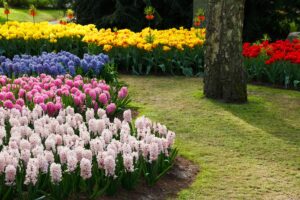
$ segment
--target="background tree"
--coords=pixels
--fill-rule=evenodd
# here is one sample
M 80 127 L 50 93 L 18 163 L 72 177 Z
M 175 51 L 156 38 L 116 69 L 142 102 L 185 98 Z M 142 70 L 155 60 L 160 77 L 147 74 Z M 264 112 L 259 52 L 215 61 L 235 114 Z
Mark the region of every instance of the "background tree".
M 245 41 L 252 42 L 262 38 L 262 34 L 268 34 L 272 40 L 281 39 L 285 39 L 290 31 L 300 31 L 300 0 L 246 0 L 245 9 L 245 15 L 244 32 L 243 36 Z M 293 27 L 290 26 L 293 25 Z
M 96 24 L 98 28 L 110 28 L 114 27 L 123 28 L 128 28 L 135 31 L 139 31 L 149 25 L 144 15 L 144 8 L 147 6 L 153 6 L 157 12 L 155 18 L 155 28 L 163 29 L 167 28 L 171 28 L 183 26 L 188 27 L 192 25 L 193 11 L 193 0 L 159 0 L 161 1 L 153 0 L 85 0 L 77 0 L 74 9 L 77 14 L 78 23 L 83 24 L 87 24 L 91 23 Z
M 216 99 L 221 99 L 227 102 L 233 102 L 242 103 L 247 101 L 246 75 L 243 67 L 242 48 L 242 37 L 244 13 L 245 0 L 210 0 L 209 2 L 208 11 L 205 58 L 205 73 L 204 82 L 205 84 L 204 93 L 206 97 Z

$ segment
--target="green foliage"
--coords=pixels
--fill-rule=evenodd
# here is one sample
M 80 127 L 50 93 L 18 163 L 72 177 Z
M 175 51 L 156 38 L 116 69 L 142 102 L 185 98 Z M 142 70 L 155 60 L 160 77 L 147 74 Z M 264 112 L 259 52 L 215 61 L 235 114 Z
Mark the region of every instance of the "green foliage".
M 294 22 L 296 26 L 300 26 L 300 19 L 299 15 L 300 7 L 300 1 L 298 0 L 293 1 L 281 0 L 246 0 L 245 11 L 244 37 L 244 41 L 252 42 L 260 39 L 261 35 L 268 33 L 273 40 L 279 39 L 286 38 L 290 30 L 290 23 Z
M 167 28 L 185 26 L 191 26 L 192 22 L 193 15 L 192 11 L 193 1 L 189 0 L 181 1 L 183 0 L 164 0 L 160 1 L 140 0 L 117 0 L 113 1 L 109 0 L 78 0 L 75 4 L 74 9 L 77 14 L 79 24 L 86 24 L 93 23 L 100 27 L 108 28 L 109 27 L 128 28 L 132 30 L 136 31 L 140 30 L 148 25 L 147 20 L 145 18 L 144 10 L 146 6 L 152 5 L 156 11 L 155 15 L 157 15 L 154 21 L 155 27 L 160 28 Z
M 86 52 L 87 48 L 87 44 L 81 41 L 83 39 L 81 38 L 72 38 L 64 37 L 66 38 L 62 38 L 58 39 L 57 43 L 52 43 L 48 40 L 39 39 L 35 40 L 31 39 L 27 40 L 19 39 L 9 40 L 1 39 L 0 42 L 0 49 L 1 55 L 5 55 L 7 57 L 11 58 L 15 55 L 24 54 L 35 55 L 39 55 L 43 52 L 51 52 L 53 51 L 58 52 L 62 50 L 69 51 L 69 52 L 79 56 L 82 57 L 85 52 Z
M 62 10 L 48 9 L 40 9 L 38 10 L 38 14 L 36 17 L 36 22 L 49 21 L 57 20 L 63 17 L 63 12 Z M 24 9 L 14 8 L 10 8 L 11 13 L 9 16 L 9 21 L 22 21 L 26 22 L 27 21 L 32 22 L 32 18 L 28 13 L 28 7 Z M 4 14 L 0 14 L 0 23 L 2 23 L 6 22 L 6 18 Z M 3 13 L 5 9 L 1 8 L 0 8 L 0 13 Z
M 278 61 L 269 65 L 265 65 L 266 55 L 260 55 L 259 57 L 255 58 L 246 58 L 245 61 L 245 65 L 248 72 L 248 76 L 249 80 L 259 82 L 270 83 L 274 85 L 280 85 L 285 87 L 286 88 L 290 88 L 299 89 L 300 74 L 300 70 L 299 65 L 290 63 L 291 62 L 283 61 Z
M 111 61 L 117 65 L 118 71 L 138 75 L 160 74 L 161 75 L 174 75 L 197 76 L 202 75 L 204 63 L 203 58 L 203 47 L 186 48 L 186 49 L 182 51 L 177 49 L 172 49 L 168 51 L 163 51 L 163 47 L 158 47 L 153 50 L 149 52 L 144 50 L 133 47 L 123 48 L 114 47 L 113 49 L 108 52 L 103 52 L 110 56 Z M 98 47 L 94 45 L 89 45 L 89 53 L 98 54 L 102 52 L 102 47 Z
M 7 0 L 8 4 L 14 7 L 18 7 L 25 8 L 32 4 L 39 8 L 52 8 L 56 7 L 57 3 L 57 0 Z

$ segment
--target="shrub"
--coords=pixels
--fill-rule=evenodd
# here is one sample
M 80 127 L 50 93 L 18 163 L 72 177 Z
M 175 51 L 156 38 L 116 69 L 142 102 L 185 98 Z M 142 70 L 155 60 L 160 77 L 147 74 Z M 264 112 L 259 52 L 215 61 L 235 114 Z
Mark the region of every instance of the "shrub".
M 300 6 L 300 1 L 273 0 L 246 0 L 245 11 L 244 33 L 243 37 L 245 41 L 251 42 L 260 39 L 263 34 L 268 34 L 271 38 L 274 41 L 279 39 L 286 38 L 289 33 L 290 29 L 290 25 L 293 21 L 296 25 L 300 26 L 299 10 Z
M 151 4 L 157 12 L 156 17 L 155 27 L 160 29 L 164 29 L 183 26 L 188 27 L 192 26 L 193 12 L 193 0 L 187 0 L 184 1 L 180 0 L 163 0 L 159 1 L 139 0 L 118 0 L 114 1 L 108 0 L 78 0 L 75 4 L 74 9 L 77 14 L 78 22 L 81 24 L 96 24 L 100 28 L 110 28 L 115 26 L 119 28 L 128 28 L 135 31 L 139 31 L 148 25 L 147 21 L 143 12 L 145 7 Z

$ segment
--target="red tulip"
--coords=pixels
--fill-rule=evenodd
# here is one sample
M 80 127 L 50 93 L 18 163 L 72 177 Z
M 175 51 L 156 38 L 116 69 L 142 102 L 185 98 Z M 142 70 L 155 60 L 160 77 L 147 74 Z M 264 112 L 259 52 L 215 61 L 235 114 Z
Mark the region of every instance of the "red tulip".
M 154 15 L 152 14 L 148 14 L 150 15 L 146 15 L 146 19 L 149 20 L 149 21 L 154 19 Z

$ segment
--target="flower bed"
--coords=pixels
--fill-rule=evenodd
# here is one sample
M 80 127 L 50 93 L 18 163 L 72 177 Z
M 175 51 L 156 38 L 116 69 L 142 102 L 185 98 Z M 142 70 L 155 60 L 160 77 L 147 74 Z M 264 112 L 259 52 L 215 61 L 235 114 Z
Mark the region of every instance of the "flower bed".
M 90 199 L 103 194 L 114 194 L 121 185 L 126 189 L 132 189 L 142 177 L 152 186 L 173 164 L 177 151 L 172 147 L 175 137 L 175 133 L 167 130 L 165 126 L 158 123 L 152 123 L 149 119 L 142 117 L 137 119 L 134 126 L 131 122 L 131 112 L 128 110 L 124 112 L 123 122 L 116 118 L 112 122 L 100 108 L 95 116 L 93 110 L 89 110 L 85 116 L 74 114 L 74 109 L 69 107 L 61 110 L 55 119 L 43 114 L 43 108 L 37 105 L 32 111 L 25 107 L 20 111 L 16 109 L 8 110 L 0 108 L 0 177 L 1 199 L 32 199 L 41 198 L 65 199 L 71 195 L 85 194 Z
M 86 52 L 99 53 L 104 52 L 108 54 L 119 67 L 121 70 L 138 74 L 160 73 L 165 74 L 178 74 L 191 75 L 199 73 L 203 70 L 203 46 L 205 34 L 205 29 L 185 29 L 153 30 L 146 29 L 136 33 L 126 29 L 115 31 L 108 29 L 103 29 L 97 30 L 94 25 L 89 25 L 85 26 L 73 24 L 61 25 L 51 25 L 47 23 L 29 23 L 9 22 L 0 26 L 0 52 L 9 57 L 12 57 L 17 54 L 24 53 L 32 55 L 36 55 L 40 54 L 44 51 L 48 52 L 65 50 L 75 54 L 81 56 Z
M 62 75 L 69 74 L 73 76 L 77 75 L 81 75 L 85 77 L 96 78 L 104 79 L 107 82 L 113 82 L 117 80 L 117 75 L 113 66 L 109 66 L 109 57 L 103 54 L 93 55 L 85 54 L 82 59 L 71 53 L 62 51 L 58 53 L 47 53 L 43 52 L 41 56 L 21 55 L 22 56 L 16 55 L 11 59 L 0 56 L 0 66 L 1 64 L 0 73 L 1 75 L 5 75 L 9 77 L 20 77 L 24 75 L 34 76 L 42 74 L 46 74 L 55 77 L 58 75 Z
M 84 78 L 79 75 L 73 78 L 67 75 L 65 76 L 60 75 L 55 78 L 44 74 L 37 77 L 23 77 L 12 80 L 4 76 L 0 76 L 0 83 L 1 87 L 0 92 L 0 105 L 10 109 L 15 108 L 21 110 L 24 105 L 29 107 L 31 110 L 37 104 L 41 106 L 45 112 L 52 116 L 56 116 L 61 108 L 70 106 L 74 108 L 77 113 L 84 113 L 87 108 L 93 108 L 96 110 L 102 108 L 106 109 L 107 114 L 113 115 L 123 110 L 129 102 L 128 92 L 126 87 L 118 88 L 120 87 L 112 87 L 105 83 L 104 81 L 100 80 Z
M 280 40 L 273 43 L 269 43 L 268 41 L 258 44 L 254 44 L 246 43 L 243 46 L 243 54 L 245 58 L 245 64 L 248 71 L 249 77 L 252 80 L 273 83 L 271 84 L 283 85 L 287 88 L 293 88 L 297 89 L 300 88 L 300 40 L 288 41 L 289 40 L 283 41 Z

